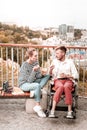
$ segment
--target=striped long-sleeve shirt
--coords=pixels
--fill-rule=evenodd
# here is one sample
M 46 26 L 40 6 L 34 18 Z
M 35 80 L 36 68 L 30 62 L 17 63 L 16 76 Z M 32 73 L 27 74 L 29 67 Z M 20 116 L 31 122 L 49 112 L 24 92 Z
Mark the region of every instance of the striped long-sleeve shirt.
M 24 62 L 23 62 L 22 66 L 21 66 L 18 80 L 19 86 L 27 82 L 31 83 L 35 81 L 37 79 L 42 77 L 40 70 L 39 68 L 37 71 L 33 71 L 33 67 L 37 65 L 39 65 L 39 63 L 37 62 L 32 63 L 34 64 L 30 64 L 26 61 Z

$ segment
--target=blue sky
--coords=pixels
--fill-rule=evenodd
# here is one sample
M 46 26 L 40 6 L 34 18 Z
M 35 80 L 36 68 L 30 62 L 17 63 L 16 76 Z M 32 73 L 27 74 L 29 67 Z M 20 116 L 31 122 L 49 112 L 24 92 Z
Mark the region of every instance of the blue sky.
M 0 22 L 15 23 L 19 25 L 33 27 L 35 28 L 40 27 L 57 27 L 61 24 L 67 24 L 75 26 L 75 28 L 80 28 L 87 29 L 87 14 L 86 16 L 87 10 L 87 0 L 0 0 Z

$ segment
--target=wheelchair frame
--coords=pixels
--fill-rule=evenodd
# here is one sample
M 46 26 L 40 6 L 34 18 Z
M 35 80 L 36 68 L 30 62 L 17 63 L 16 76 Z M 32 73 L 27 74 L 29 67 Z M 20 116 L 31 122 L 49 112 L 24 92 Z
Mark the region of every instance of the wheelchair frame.
M 77 94 L 78 88 L 78 84 L 76 79 L 74 85 L 74 90 L 72 92 L 73 101 L 72 104 L 73 116 L 75 120 L 76 118 L 76 110 L 78 107 L 78 92 Z M 55 92 L 53 89 L 52 91 L 52 89 L 54 85 L 50 83 L 49 84 L 48 88 L 47 101 L 47 108 L 46 112 L 45 112 L 47 116 L 48 116 L 51 109 L 52 108 L 53 96 Z M 64 104 L 64 106 L 62 105 L 63 106 L 59 105 L 59 102 L 58 105 L 56 107 L 56 111 L 67 111 L 68 110 L 68 106 Z M 64 92 L 61 97 L 61 100 L 64 100 L 65 97 Z

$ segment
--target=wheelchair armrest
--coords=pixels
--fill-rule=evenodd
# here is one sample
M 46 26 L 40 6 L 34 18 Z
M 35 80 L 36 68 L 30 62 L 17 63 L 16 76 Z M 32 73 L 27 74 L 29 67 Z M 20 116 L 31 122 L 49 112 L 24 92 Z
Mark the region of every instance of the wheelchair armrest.
M 78 79 L 74 79 L 76 83 L 77 81 L 78 83 Z
M 74 86 L 77 86 L 78 82 L 78 79 L 75 79 L 73 80 Z

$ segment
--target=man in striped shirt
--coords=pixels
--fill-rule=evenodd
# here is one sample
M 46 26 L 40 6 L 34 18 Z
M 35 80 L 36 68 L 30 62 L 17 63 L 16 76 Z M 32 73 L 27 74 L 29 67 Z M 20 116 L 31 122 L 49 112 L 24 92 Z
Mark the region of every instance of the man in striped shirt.
M 44 113 L 40 104 L 41 90 L 46 84 L 48 81 L 50 77 L 50 75 L 44 75 L 44 77 L 41 73 L 40 68 L 38 61 L 38 55 L 37 51 L 33 48 L 31 48 L 27 50 L 26 55 L 25 55 L 27 60 L 24 62 L 23 63 L 20 70 L 19 77 L 19 87 L 24 91 L 30 91 L 30 96 L 32 96 L 32 92 L 34 97 L 35 97 L 36 104 L 34 108 L 33 109 L 38 115 L 38 116 L 42 117 L 46 117 L 45 113 Z

